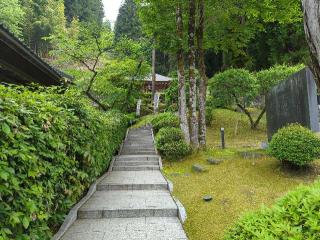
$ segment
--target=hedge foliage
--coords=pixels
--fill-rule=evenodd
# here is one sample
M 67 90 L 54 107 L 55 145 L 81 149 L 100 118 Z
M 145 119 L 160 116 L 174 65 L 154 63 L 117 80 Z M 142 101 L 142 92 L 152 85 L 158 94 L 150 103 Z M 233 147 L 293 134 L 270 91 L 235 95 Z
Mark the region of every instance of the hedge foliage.
M 305 128 L 298 124 L 291 124 L 279 130 L 273 137 L 269 145 L 268 153 L 282 162 L 287 162 L 293 165 L 299 166 L 303 166 L 307 165 L 320 156 L 320 139 L 309 129 Z
M 166 159 L 171 160 L 178 160 L 184 157 L 189 154 L 190 150 L 190 148 L 186 142 L 184 140 L 184 136 L 182 131 L 180 128 L 170 127 L 165 127 L 160 129 L 160 130 L 156 136 L 156 140 L 157 148 L 163 157 L 164 156 Z
M 320 239 L 320 180 L 309 186 L 301 186 L 296 190 L 291 192 L 277 202 L 273 207 L 269 208 L 263 207 L 257 212 L 244 215 L 227 233 L 224 240 L 251 240 L 272 239 L 313 240 Z
M 63 94 L 59 94 L 52 90 L 44 92 L 34 92 L 21 88 L 11 88 L 0 86 L 0 235 L 0 239 L 50 239 L 52 234 L 63 220 L 65 215 L 74 204 L 82 197 L 84 192 L 96 178 L 105 171 L 113 155 L 117 150 L 125 134 L 127 123 L 126 117 L 118 112 L 103 113 L 97 110 L 76 91 L 70 90 Z
M 162 113 L 157 115 L 151 122 L 155 133 L 159 133 L 158 132 L 161 128 L 168 127 L 172 127 L 179 128 L 180 126 L 180 122 L 178 116 L 175 115 L 175 114 L 168 112 L 164 113 Z

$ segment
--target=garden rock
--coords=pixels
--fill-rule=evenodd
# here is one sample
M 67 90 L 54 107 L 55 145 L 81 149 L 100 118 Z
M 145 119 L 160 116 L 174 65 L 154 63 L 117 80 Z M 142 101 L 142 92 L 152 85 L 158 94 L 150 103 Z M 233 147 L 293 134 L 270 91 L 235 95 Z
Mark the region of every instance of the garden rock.
M 209 202 L 213 200 L 213 197 L 209 195 L 207 195 L 203 197 L 203 200 L 207 202 Z
M 210 158 L 206 161 L 211 165 L 218 165 L 223 162 L 221 161 L 223 160 L 219 160 Z
M 198 164 L 194 164 L 192 167 L 192 170 L 195 172 L 199 172 L 197 173 L 204 172 L 205 171 L 204 167 Z

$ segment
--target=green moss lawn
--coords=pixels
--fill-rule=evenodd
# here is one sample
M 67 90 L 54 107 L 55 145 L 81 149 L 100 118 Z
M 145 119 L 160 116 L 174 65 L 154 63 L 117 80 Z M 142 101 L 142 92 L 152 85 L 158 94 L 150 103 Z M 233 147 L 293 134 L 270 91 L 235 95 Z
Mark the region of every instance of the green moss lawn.
M 275 202 L 275 200 L 300 184 L 309 184 L 320 174 L 320 162 L 316 161 L 312 168 L 303 170 L 289 170 L 282 167 L 276 160 L 265 155 L 264 151 L 259 149 L 261 142 L 266 141 L 265 118 L 261 124 L 259 130 L 251 130 L 245 115 L 227 110 L 215 110 L 213 124 L 208 130 L 208 149 L 194 154 L 179 162 L 172 162 L 164 161 L 164 173 L 174 184 L 174 194 L 185 206 L 188 216 L 184 226 L 189 238 L 193 240 L 204 240 L 223 239 L 224 231 L 233 224 L 243 212 L 255 210 L 264 204 L 268 206 Z M 219 130 L 222 126 L 226 129 L 226 138 L 227 150 L 220 150 L 220 134 Z M 197 163 L 205 167 L 207 171 L 203 173 L 193 173 L 191 169 L 192 165 Z M 224 161 L 219 165 L 209 165 L 206 161 L 209 156 Z M 243 158 L 240 152 L 257 152 L 260 156 L 253 158 Z M 205 202 L 201 199 L 205 195 L 213 195 L 213 201 Z

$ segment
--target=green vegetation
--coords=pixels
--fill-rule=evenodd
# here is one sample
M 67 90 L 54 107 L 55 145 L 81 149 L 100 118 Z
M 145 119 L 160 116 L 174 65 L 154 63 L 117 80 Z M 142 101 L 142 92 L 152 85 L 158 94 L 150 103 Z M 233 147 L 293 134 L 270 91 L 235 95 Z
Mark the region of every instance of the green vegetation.
M 313 132 L 297 124 L 291 124 L 281 129 L 273 136 L 269 146 L 268 153 L 282 162 L 287 163 L 298 166 L 304 166 L 308 165 L 313 161 L 320 156 L 320 138 L 316 136 Z
M 267 140 L 266 133 L 266 121 L 263 117 L 258 130 L 252 130 L 244 114 L 233 111 L 221 109 L 217 109 L 212 111 L 214 116 L 212 127 L 208 127 L 207 142 L 207 151 L 200 151 L 187 157 L 182 161 L 164 161 L 164 173 L 174 184 L 174 194 L 183 204 L 186 208 L 188 217 L 184 226 L 190 240 L 200 240 L 223 239 L 226 230 L 233 225 L 244 212 L 258 210 L 262 205 L 270 206 L 280 197 L 286 194 L 288 190 L 294 189 L 301 184 L 312 183 L 320 173 L 320 164 L 318 160 L 313 163 L 312 168 L 304 169 L 288 169 L 282 166 L 279 161 L 268 156 L 264 150 L 260 150 L 260 143 Z M 226 150 L 220 149 L 220 127 L 226 128 Z M 208 171 L 200 174 L 193 173 L 191 169 L 193 164 L 202 164 Z M 218 165 L 209 165 L 207 162 L 208 157 L 224 161 Z M 208 194 L 213 196 L 213 201 L 208 203 L 201 199 Z M 259 110 L 249 109 L 253 116 L 259 115 Z M 245 157 L 247 152 L 250 157 Z
M 183 133 L 180 128 L 172 127 L 165 127 L 160 129 L 156 136 L 156 145 L 161 155 L 165 157 L 165 159 L 172 160 L 178 160 L 186 156 L 190 153 L 190 149 L 188 145 L 188 144 L 185 143 Z
M 162 113 L 153 118 L 151 122 L 154 130 L 156 134 L 158 133 L 161 128 L 168 127 L 180 128 L 179 122 L 179 118 L 174 114 L 169 112 L 166 113 Z
M 124 115 L 114 111 L 105 113 L 101 112 L 94 108 L 90 102 L 75 90 L 67 90 L 64 94 L 60 94 L 58 89 L 48 90 L 30 91 L 24 88 L 15 88 L 0 86 L 0 193 L 1 197 L 0 208 L 0 239 L 48 239 L 61 223 L 69 209 L 82 197 L 84 192 L 94 180 L 107 170 L 108 165 L 123 139 L 127 125 L 127 120 Z
M 230 229 L 225 238 L 227 240 L 245 240 L 250 239 L 254 240 L 267 239 L 320 239 L 320 217 L 319 213 L 320 205 L 320 181 L 317 181 L 314 185 L 300 187 L 289 193 L 284 197 L 276 202 L 276 204 L 270 208 L 263 208 L 256 212 L 247 214 L 240 219 L 232 229 Z

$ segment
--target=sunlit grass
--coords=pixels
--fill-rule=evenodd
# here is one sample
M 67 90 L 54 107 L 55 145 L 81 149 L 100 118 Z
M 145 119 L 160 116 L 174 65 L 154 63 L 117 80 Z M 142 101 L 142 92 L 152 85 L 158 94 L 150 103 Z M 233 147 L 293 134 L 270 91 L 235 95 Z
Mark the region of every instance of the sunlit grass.
M 313 181 L 320 172 L 320 161 L 316 162 L 313 169 L 303 171 L 295 172 L 283 169 L 278 161 L 265 155 L 255 159 L 246 159 L 241 157 L 240 152 L 247 151 L 259 151 L 259 153 L 265 153 L 259 149 L 262 141 L 266 141 L 265 118 L 262 122 L 259 130 L 251 130 L 249 126 L 247 118 L 242 114 L 226 110 L 215 110 L 213 125 L 208 130 L 208 149 L 194 154 L 180 162 L 164 162 L 164 174 L 174 183 L 174 190 L 173 194 L 183 203 L 187 211 L 188 217 L 184 226 L 188 235 L 191 240 L 207 240 L 222 239 L 225 230 L 235 222 L 239 215 L 247 211 L 258 209 L 262 204 L 271 205 L 278 198 L 282 196 L 289 190 L 293 189 L 300 184 L 309 183 Z M 220 149 L 220 127 L 226 128 L 226 137 L 227 149 L 223 150 Z M 194 163 L 200 164 L 208 170 L 203 173 L 192 173 L 191 168 Z M 220 165 L 209 165 L 206 161 L 208 157 L 211 157 L 224 160 Z M 213 201 L 206 203 L 202 199 L 204 195 L 213 195 Z M 238 126 L 236 130 L 235 124 L 238 120 Z

